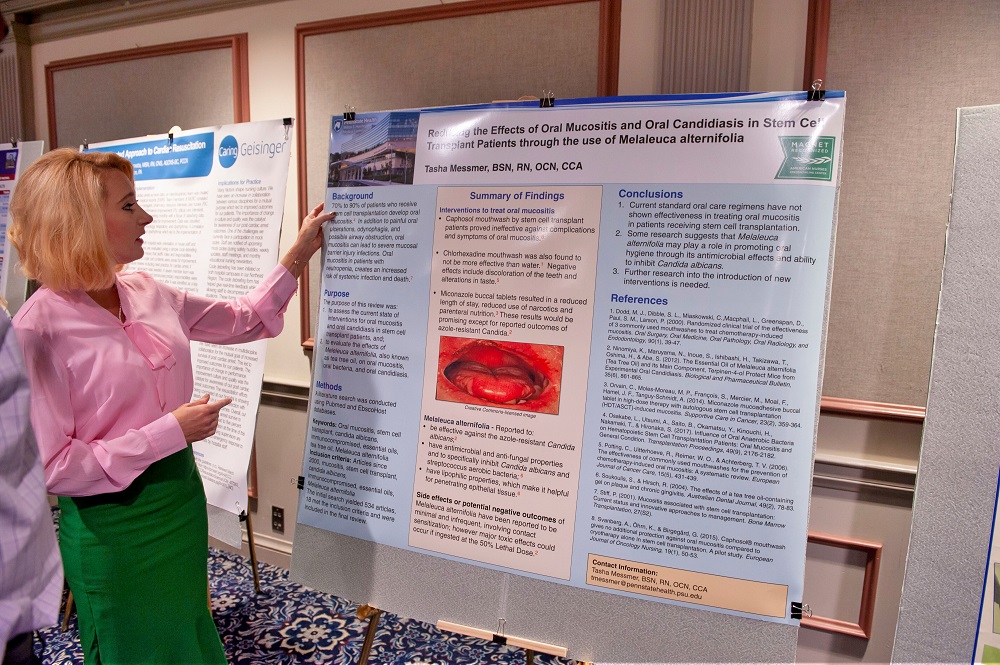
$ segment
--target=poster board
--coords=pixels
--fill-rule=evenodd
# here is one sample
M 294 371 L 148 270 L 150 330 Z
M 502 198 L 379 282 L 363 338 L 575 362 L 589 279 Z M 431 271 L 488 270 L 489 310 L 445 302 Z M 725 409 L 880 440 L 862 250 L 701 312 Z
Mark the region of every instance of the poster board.
M 291 122 L 273 120 L 180 131 L 172 135 L 155 135 L 91 145 L 90 151 L 115 152 L 133 163 L 138 201 L 154 220 L 144 232 L 145 257 L 129 265 L 127 270 L 142 270 L 177 289 L 221 300 L 232 300 L 249 292 L 276 266 L 291 141 Z M 211 535 L 238 548 L 243 540 L 236 516 L 248 510 L 247 471 L 253 444 L 267 342 L 260 340 L 224 346 L 194 341 L 191 345 L 191 360 L 194 370 L 194 398 L 206 393 L 217 399 L 230 396 L 234 401 L 220 412 L 218 429 L 211 438 L 192 444 L 210 506 Z
M 893 662 L 970 662 L 974 657 L 975 636 L 986 573 L 1000 453 L 1000 426 L 996 401 L 1000 386 L 996 369 L 1000 364 L 1000 350 L 995 323 L 1000 317 L 996 263 L 1000 245 L 996 231 L 996 211 L 1000 205 L 1000 171 L 996 159 L 1000 145 L 1000 106 L 959 108 L 952 205 L 931 372 L 931 380 L 900 611 L 892 656 Z
M 645 650 L 683 660 L 730 658 L 694 635 L 645 635 L 654 624 L 641 622 L 617 644 L 574 613 L 580 599 L 554 581 L 584 591 L 591 609 L 644 607 L 653 616 L 667 606 L 708 609 L 742 620 L 761 619 L 793 629 L 769 636 L 765 644 L 793 643 L 804 568 L 806 529 L 843 113 L 843 93 L 808 103 L 803 92 L 762 95 L 569 100 L 550 110 L 515 104 L 335 117 L 331 126 L 328 205 L 340 215 L 328 234 L 319 332 L 299 523 L 359 539 L 328 543 L 315 553 L 301 543 L 318 532 L 298 530 L 292 571 L 310 584 L 365 603 L 384 595 L 392 612 L 470 624 L 451 615 L 470 604 L 439 590 L 436 568 L 464 595 L 471 580 L 501 583 L 470 598 L 479 629 L 506 618 L 509 635 L 568 646 L 573 658 L 633 660 Z M 333 550 L 365 549 L 362 538 L 396 549 L 367 555 L 403 572 L 430 551 L 451 561 L 421 564 L 409 577 L 437 579 L 429 590 L 419 578 L 402 588 L 351 570 L 352 580 L 320 567 Z M 508 578 L 464 569 L 474 561 Z M 787 654 L 768 653 L 759 660 L 787 660 Z

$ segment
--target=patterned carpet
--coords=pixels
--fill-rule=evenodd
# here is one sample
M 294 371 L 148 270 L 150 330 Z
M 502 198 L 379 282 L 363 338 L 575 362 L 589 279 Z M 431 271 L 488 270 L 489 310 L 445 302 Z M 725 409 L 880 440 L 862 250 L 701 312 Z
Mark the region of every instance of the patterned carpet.
M 287 570 L 265 564 L 260 565 L 261 594 L 255 596 L 250 562 L 239 555 L 212 549 L 208 555 L 213 614 L 231 665 L 282 664 L 321 664 L 344 665 L 358 663 L 367 624 L 356 618 L 357 606 L 331 595 L 318 592 L 289 581 Z M 368 662 L 374 665 L 473 665 L 486 664 L 525 665 L 527 656 L 523 650 L 443 632 L 431 625 L 384 613 L 381 618 Z M 83 659 L 74 617 L 65 633 L 54 627 L 40 632 L 43 643 L 35 649 L 45 665 L 82 665 Z M 533 662 L 544 665 L 576 665 L 574 661 L 536 654 Z

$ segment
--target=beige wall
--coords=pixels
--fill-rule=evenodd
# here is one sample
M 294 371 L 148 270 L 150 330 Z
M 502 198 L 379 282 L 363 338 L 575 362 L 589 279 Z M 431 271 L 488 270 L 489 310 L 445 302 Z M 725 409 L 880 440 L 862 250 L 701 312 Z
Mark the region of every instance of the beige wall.
M 893 491 L 880 494 L 864 483 L 879 469 L 896 463 L 904 476 L 916 462 L 920 427 L 865 419 L 824 416 L 821 420 L 817 453 L 830 480 L 813 492 L 812 520 L 814 528 L 876 540 L 885 539 L 892 556 L 885 562 L 884 585 L 880 588 L 877 636 L 870 645 L 855 638 L 836 638 L 806 630 L 800 632 L 800 660 L 888 660 L 884 644 L 890 644 L 909 525 L 908 499 Z M 292 0 L 39 43 L 32 48 L 36 130 L 43 136 L 47 125 L 43 66 L 50 61 L 115 50 L 243 32 L 249 33 L 251 119 L 257 120 L 295 116 L 294 27 L 299 23 L 339 17 L 363 11 L 378 12 L 439 3 L 435 0 Z M 258 418 L 257 440 L 259 501 L 254 523 L 259 551 L 263 560 L 286 565 L 292 548 L 298 495 L 292 480 L 300 473 L 307 417 L 301 403 L 297 407 L 265 399 Z M 755 0 L 750 78 L 753 90 L 792 90 L 801 88 L 807 0 Z M 625 95 L 658 93 L 661 76 L 663 10 L 661 0 L 623 0 L 619 93 Z M 832 566 L 827 562 L 807 562 L 806 591 L 823 611 L 850 615 L 858 573 L 847 559 Z M 283 334 L 270 343 L 264 380 L 278 384 L 307 387 L 310 379 L 309 359 L 299 346 L 298 301 L 293 301 Z M 293 153 L 281 245 L 284 250 L 292 242 L 296 226 L 296 158 Z M 270 529 L 271 506 L 285 508 L 285 533 L 277 534 Z
M 890 661 L 898 613 L 909 535 L 922 428 L 920 423 L 828 414 L 820 417 L 809 522 L 810 531 L 880 543 L 882 551 L 871 640 L 803 628 L 799 632 L 797 661 L 833 663 L 852 662 L 885 663 Z M 848 550 L 810 545 L 807 554 L 803 599 L 818 615 L 854 623 L 858 621 L 865 560 Z

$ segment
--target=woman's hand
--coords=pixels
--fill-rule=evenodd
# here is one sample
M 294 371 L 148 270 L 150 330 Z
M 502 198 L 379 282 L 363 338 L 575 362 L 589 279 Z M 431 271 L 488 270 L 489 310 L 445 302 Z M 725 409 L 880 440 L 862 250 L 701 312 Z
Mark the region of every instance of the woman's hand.
M 226 398 L 209 403 L 210 396 L 206 394 L 200 398 L 189 403 L 183 404 L 172 412 L 180 425 L 186 441 L 188 444 L 208 438 L 215 433 L 218 423 L 219 413 L 221 409 L 231 403 L 232 398 Z
M 300 226 L 298 236 L 292 247 L 279 261 L 297 278 L 301 275 L 309 260 L 322 245 L 323 233 L 323 226 L 326 222 L 331 220 L 336 216 L 336 212 L 323 213 L 323 203 L 315 207 L 304 219 Z

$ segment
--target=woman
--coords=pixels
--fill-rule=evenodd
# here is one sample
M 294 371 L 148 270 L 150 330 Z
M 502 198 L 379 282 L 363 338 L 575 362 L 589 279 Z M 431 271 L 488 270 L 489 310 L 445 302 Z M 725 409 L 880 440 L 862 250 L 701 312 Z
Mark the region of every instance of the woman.
M 214 434 L 219 412 L 230 400 L 191 399 L 193 384 L 189 342 L 238 343 L 274 336 L 281 330 L 283 313 L 306 263 L 321 245 L 323 224 L 334 217 L 317 206 L 303 222 L 294 245 L 258 287 L 232 303 L 205 299 L 159 283 L 144 273 L 119 273 L 122 266 L 143 257 L 142 234 L 152 219 L 137 203 L 130 162 L 116 155 L 61 149 L 46 154 L 24 173 L 10 203 L 10 237 L 18 251 L 24 273 L 44 285 L 22 307 L 13 321 L 23 344 L 32 391 L 31 411 L 49 491 L 61 497 L 60 543 L 66 576 L 75 599 L 86 663 L 226 663 L 223 648 L 207 606 L 207 524 L 205 495 L 189 444 Z

